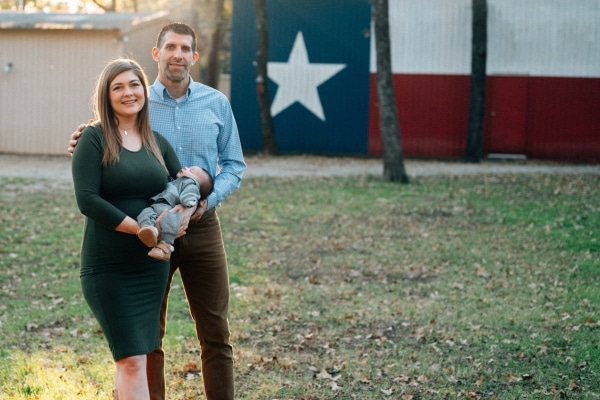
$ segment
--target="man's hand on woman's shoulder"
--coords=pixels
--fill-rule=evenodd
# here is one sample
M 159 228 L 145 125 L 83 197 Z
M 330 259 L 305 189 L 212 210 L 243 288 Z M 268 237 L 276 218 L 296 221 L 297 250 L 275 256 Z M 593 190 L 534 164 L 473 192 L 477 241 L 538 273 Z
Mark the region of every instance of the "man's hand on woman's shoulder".
M 93 122 L 93 120 L 89 119 L 88 123 L 82 124 L 79 125 L 76 130 L 71 135 L 69 142 L 69 146 L 67 150 L 70 155 L 73 155 L 74 150 L 78 142 L 78 138 L 80 137 L 82 130 Z

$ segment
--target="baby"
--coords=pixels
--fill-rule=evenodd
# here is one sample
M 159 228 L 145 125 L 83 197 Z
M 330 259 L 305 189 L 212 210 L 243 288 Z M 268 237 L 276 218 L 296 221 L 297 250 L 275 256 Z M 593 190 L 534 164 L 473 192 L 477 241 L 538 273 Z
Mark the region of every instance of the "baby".
M 205 169 L 194 166 L 182 168 L 177 175 L 177 179 L 168 183 L 164 191 L 150 199 L 151 205 L 143 210 L 137 217 L 139 228 L 137 236 L 145 245 L 153 248 L 149 251 L 148 256 L 161 260 L 169 260 L 173 249 L 173 245 L 181 223 L 181 215 L 177 212 L 168 212 L 160 219 L 161 241 L 158 241 L 158 230 L 155 226 L 157 218 L 166 210 L 170 210 L 178 204 L 188 207 L 195 207 L 199 201 L 204 199 L 212 192 L 214 184 L 213 179 Z

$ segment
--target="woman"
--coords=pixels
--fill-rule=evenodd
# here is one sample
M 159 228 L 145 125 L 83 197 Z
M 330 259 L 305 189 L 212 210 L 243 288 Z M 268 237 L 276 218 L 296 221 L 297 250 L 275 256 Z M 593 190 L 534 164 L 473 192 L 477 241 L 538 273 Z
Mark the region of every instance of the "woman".
M 97 81 L 94 97 L 96 121 L 85 129 L 73 154 L 72 169 L 76 198 L 79 209 L 86 217 L 81 254 L 80 278 L 84 296 L 102 329 L 116 363 L 115 389 L 119 400 L 149 400 L 148 383 L 146 373 L 146 355 L 159 348 L 159 313 L 166 287 L 169 271 L 169 263 L 148 257 L 148 248 L 137 238 L 138 226 L 135 218 L 149 203 L 149 198 L 165 189 L 169 176 L 175 176 L 181 167 L 173 150 L 164 138 L 151 130 L 148 114 L 147 80 L 139 64 L 131 60 L 119 59 L 111 62 L 105 67 Z

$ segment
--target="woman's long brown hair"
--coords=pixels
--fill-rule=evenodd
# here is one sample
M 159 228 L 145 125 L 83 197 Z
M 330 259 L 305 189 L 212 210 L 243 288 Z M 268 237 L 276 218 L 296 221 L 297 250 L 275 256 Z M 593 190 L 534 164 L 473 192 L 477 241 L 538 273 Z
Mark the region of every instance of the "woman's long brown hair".
M 120 74 L 127 71 L 133 71 L 144 87 L 144 95 L 145 101 L 142 108 L 137 115 L 136 126 L 141 136 L 143 147 L 150 151 L 165 168 L 166 168 L 161 152 L 158 146 L 151 128 L 149 119 L 148 96 L 148 87 L 146 75 L 140 65 L 133 60 L 127 59 L 117 59 L 108 63 L 98 78 L 93 98 L 95 116 L 102 128 L 104 144 L 104 152 L 102 161 L 102 165 L 105 166 L 118 162 L 122 144 L 122 140 L 120 132 L 118 128 L 118 121 L 110 101 L 110 83 Z

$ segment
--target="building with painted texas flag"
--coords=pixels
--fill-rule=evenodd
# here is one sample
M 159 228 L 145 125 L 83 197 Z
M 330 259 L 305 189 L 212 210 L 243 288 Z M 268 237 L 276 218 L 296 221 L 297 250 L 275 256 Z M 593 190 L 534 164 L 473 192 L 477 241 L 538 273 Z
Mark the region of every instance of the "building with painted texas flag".
M 488 0 L 488 24 L 485 153 L 517 155 L 535 159 L 600 162 L 600 0 Z M 269 23 L 269 90 L 277 140 L 281 151 L 290 153 L 382 155 L 378 121 L 378 105 L 375 84 L 374 40 L 371 27 L 370 0 L 267 0 Z M 471 0 L 389 0 L 392 64 L 404 154 L 408 157 L 461 158 L 466 142 L 469 101 L 471 55 Z M 232 35 L 232 65 L 231 98 L 244 148 L 249 151 L 262 149 L 255 81 L 256 28 L 252 0 L 234 0 Z

